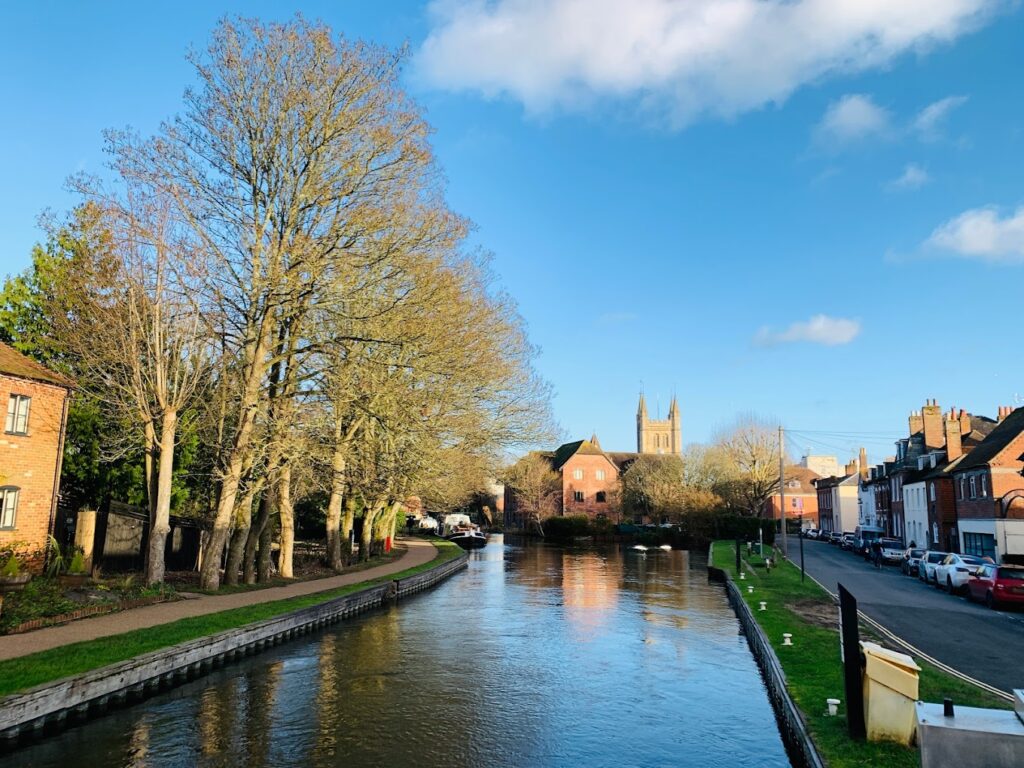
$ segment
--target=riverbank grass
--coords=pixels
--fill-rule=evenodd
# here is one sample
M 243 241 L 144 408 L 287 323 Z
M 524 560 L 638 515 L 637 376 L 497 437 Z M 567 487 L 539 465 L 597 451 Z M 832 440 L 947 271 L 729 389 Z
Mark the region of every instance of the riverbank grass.
M 10 695 L 49 682 L 90 671 L 175 645 L 268 619 L 334 599 L 369 587 L 414 575 L 459 557 L 463 551 L 456 545 L 440 539 L 432 542 L 438 551 L 433 560 L 397 573 L 327 591 L 228 610 L 60 647 L 0 662 L 0 696 Z
M 819 752 L 832 768 L 866 768 L 878 766 L 915 768 L 920 765 L 918 750 L 891 743 L 855 741 L 849 738 L 845 713 L 845 698 L 836 608 L 829 594 L 809 578 L 801 583 L 799 567 L 780 559 L 770 573 L 765 570 L 763 559 L 756 555 L 744 556 L 746 579 L 739 582 L 735 567 L 735 542 L 717 540 L 712 547 L 712 564 L 728 573 L 771 643 L 785 674 L 790 694 L 802 713 Z M 1007 709 L 1008 703 L 919 659 L 917 663 L 922 667 L 919 687 L 921 700 L 936 702 L 948 696 L 961 705 Z M 837 717 L 827 716 L 826 698 L 844 699 Z M 793 646 L 783 646 L 783 633 L 791 633 Z M 876 640 L 868 631 L 862 629 L 862 638 Z M 758 610 L 760 600 L 766 602 L 766 611 Z M 748 593 L 747 585 L 754 587 L 753 593 Z

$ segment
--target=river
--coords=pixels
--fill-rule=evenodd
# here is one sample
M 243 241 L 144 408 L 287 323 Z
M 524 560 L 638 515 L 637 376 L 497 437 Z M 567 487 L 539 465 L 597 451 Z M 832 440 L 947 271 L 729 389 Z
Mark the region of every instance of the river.
M 498 535 L 473 555 L 468 568 L 432 590 L 307 636 L 4 756 L 4 766 L 134 766 L 360 767 L 445 766 L 702 766 L 789 766 L 760 675 L 721 587 L 707 582 L 706 559 L 697 553 L 655 551 L 644 555 L 615 546 L 564 549 L 546 544 L 505 542 Z

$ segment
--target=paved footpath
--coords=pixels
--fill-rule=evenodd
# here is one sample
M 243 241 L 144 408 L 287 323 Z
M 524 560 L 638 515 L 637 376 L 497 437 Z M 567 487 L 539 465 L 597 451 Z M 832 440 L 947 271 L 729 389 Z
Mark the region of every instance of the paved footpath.
M 808 573 L 835 594 L 839 582 L 857 598 L 859 609 L 907 642 L 941 662 L 987 684 L 1008 692 L 1014 688 L 1024 688 L 1024 662 L 1021 657 L 1024 646 L 1024 611 L 1017 609 L 994 611 L 959 596 L 952 596 L 913 577 L 903 576 L 897 566 L 885 566 L 879 571 L 862 558 L 828 543 L 809 540 L 804 545 L 805 566 Z M 791 560 L 799 567 L 799 543 L 791 538 L 790 545 Z
M 0 636 L 0 660 L 10 659 L 77 642 L 107 637 L 134 630 L 231 609 L 321 592 L 390 575 L 432 561 L 438 552 L 429 541 L 420 539 L 402 539 L 407 551 L 400 557 L 382 565 L 347 574 L 263 589 L 220 595 L 206 595 L 98 616 L 16 635 Z

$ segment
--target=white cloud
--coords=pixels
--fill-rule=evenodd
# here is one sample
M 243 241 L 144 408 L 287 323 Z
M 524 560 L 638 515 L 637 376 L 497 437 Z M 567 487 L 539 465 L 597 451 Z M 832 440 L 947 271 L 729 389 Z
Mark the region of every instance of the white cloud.
M 917 189 L 930 182 L 930 176 L 925 169 L 913 163 L 910 163 L 905 166 L 903 173 L 897 178 L 890 181 L 887 185 L 889 189 Z
M 1024 205 L 1004 217 L 996 207 L 991 206 L 968 210 L 938 227 L 926 241 L 926 247 L 942 250 L 962 257 L 995 263 L 1014 264 L 1024 263 Z
M 912 125 L 913 129 L 925 138 L 935 138 L 938 134 L 944 121 L 951 112 L 962 105 L 967 101 L 967 96 L 950 96 L 931 103 L 919 112 Z
M 848 344 L 858 336 L 861 330 L 860 321 L 842 318 L 835 318 L 819 313 L 804 322 L 796 322 L 785 329 L 777 332 L 768 327 L 761 328 L 755 337 L 755 342 L 761 345 L 770 346 L 784 343 L 807 342 L 830 346 L 836 346 Z
M 902 54 L 949 42 L 984 23 L 1004 0 L 673 0 L 434 0 L 430 7 L 432 27 L 416 58 L 416 74 L 436 87 L 517 98 L 531 112 L 584 107 L 600 98 L 642 105 L 678 126 L 704 115 L 729 116 L 783 101 L 799 87 L 832 76 L 884 67 Z
M 867 94 L 849 94 L 830 104 L 817 129 L 819 140 L 827 144 L 836 143 L 846 143 L 887 133 L 889 129 L 890 119 L 888 112 L 876 104 Z

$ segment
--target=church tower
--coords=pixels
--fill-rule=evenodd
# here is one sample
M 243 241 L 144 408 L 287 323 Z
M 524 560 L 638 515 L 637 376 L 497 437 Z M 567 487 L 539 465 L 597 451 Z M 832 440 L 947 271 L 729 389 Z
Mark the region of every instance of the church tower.
M 641 392 L 637 414 L 637 452 L 643 454 L 654 454 L 681 455 L 682 451 L 681 428 L 681 417 L 676 397 L 673 395 L 670 405 L 667 419 L 653 419 L 649 418 L 644 396 Z

